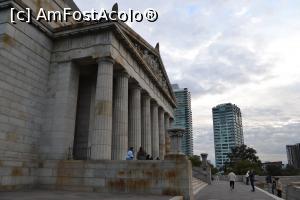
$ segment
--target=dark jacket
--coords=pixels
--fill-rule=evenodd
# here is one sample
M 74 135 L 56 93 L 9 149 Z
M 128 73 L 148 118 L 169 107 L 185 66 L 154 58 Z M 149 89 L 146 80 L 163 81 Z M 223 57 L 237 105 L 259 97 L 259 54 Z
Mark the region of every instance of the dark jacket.
M 146 160 L 147 155 L 145 151 L 142 149 L 141 148 L 137 154 L 137 160 Z
M 256 173 L 252 172 L 249 174 L 249 178 L 251 182 L 254 182 L 255 180 L 255 174 Z

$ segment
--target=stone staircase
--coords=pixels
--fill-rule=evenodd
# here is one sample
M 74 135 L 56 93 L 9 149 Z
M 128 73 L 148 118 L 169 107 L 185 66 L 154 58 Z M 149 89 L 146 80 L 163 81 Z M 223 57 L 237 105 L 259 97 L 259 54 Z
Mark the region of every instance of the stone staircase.
M 195 196 L 199 191 L 208 185 L 208 184 L 204 182 L 199 179 L 193 177 L 192 180 L 193 195 Z

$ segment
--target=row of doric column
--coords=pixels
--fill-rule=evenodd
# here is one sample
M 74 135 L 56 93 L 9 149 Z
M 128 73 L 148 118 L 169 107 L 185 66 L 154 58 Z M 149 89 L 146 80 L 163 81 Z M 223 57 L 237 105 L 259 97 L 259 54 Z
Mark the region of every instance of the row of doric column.
M 136 84 L 129 84 L 129 75 L 124 71 L 118 72 L 114 74 L 113 69 L 114 61 L 111 59 L 102 59 L 98 61 L 98 69 L 95 99 L 95 105 L 94 130 L 91 136 L 91 159 L 96 160 L 102 159 L 123 160 L 125 159 L 129 147 L 134 147 L 136 154 L 140 147 L 143 147 L 145 151 L 155 159 L 157 158 L 164 159 L 166 152 L 166 130 L 169 125 L 169 116 L 143 89 Z

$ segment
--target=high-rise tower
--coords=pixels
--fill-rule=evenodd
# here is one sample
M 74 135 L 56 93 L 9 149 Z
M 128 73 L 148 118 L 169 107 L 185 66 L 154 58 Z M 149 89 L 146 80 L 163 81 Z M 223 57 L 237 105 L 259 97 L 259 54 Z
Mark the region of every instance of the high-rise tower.
M 231 148 L 244 144 L 243 132 L 242 123 L 242 118 L 240 109 L 236 105 L 229 103 L 225 103 L 227 104 L 222 104 L 218 105 L 212 109 L 213 117 L 214 137 L 215 151 L 216 167 L 219 168 L 223 166 L 228 159 L 227 154 L 231 152 Z
M 174 126 L 179 127 L 185 128 L 185 132 L 182 141 L 182 152 L 189 156 L 193 156 L 193 142 L 192 121 L 191 101 L 191 97 L 190 93 L 187 88 L 179 88 L 178 84 L 173 84 L 172 86 L 176 99 L 177 103 L 177 107 L 175 110 L 175 117 Z

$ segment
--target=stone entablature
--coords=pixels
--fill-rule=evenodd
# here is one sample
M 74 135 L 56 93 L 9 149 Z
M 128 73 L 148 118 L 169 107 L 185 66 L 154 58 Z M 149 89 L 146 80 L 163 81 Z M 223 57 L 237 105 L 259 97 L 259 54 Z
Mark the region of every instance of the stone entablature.
M 167 97 L 166 103 L 169 102 L 171 107 L 176 107 L 176 101 L 172 89 L 160 56 L 158 44 L 154 48 L 146 41 L 134 31 L 124 23 L 119 21 L 118 22 L 84 23 L 76 23 L 70 22 L 72 25 L 67 24 L 55 25 L 43 22 L 37 22 L 33 16 L 32 20 L 34 25 L 49 37 L 53 39 L 55 44 L 57 39 L 82 34 L 92 33 L 91 35 L 97 34 L 105 29 L 113 30 L 116 35 L 120 40 L 126 42 L 124 43 L 133 54 L 137 53 L 138 55 L 132 55 L 133 59 L 137 59 L 138 65 L 142 65 L 149 75 L 149 79 L 153 79 L 153 84 L 156 84 L 159 89 Z M 35 9 L 46 5 L 47 9 L 53 8 L 54 9 L 61 9 L 69 3 L 74 10 L 78 9 L 72 0 L 67 1 L 57 0 L 53 1 L 52 3 L 46 2 L 39 3 L 34 1 L 27 1 L 17 2 L 13 0 L 8 0 L 1 3 L 0 1 L 0 7 L 14 7 L 20 10 L 24 9 L 29 6 Z M 64 44 L 68 49 L 72 44 L 69 42 Z M 80 40 L 80 42 L 85 43 L 89 41 L 93 42 L 93 40 Z M 95 43 L 90 44 L 81 44 L 81 48 L 87 45 L 95 45 Z M 9 15 L 8 11 L 6 15 Z M 9 21 L 8 17 L 6 21 Z M 23 23 L 17 23 L 17 25 Z M 56 47 L 53 48 L 55 51 Z
M 52 55 L 51 62 L 63 62 L 81 59 L 89 57 L 93 59 L 104 57 L 111 57 L 126 69 L 130 76 L 134 77 L 142 87 L 144 89 L 166 110 L 171 117 L 173 117 L 173 109 L 175 105 L 175 101 L 172 96 L 167 87 L 165 78 L 163 78 L 162 71 L 158 68 L 155 70 L 160 70 L 160 76 L 156 77 L 157 73 L 147 66 L 141 67 L 141 63 L 143 60 L 141 55 L 133 55 L 129 53 L 130 47 L 128 48 L 130 41 L 127 41 L 127 45 L 125 49 L 126 43 L 121 42 L 119 38 L 121 33 L 117 33 L 111 30 L 115 25 L 108 23 L 100 33 L 101 27 L 103 25 L 95 25 L 99 32 L 93 33 L 94 32 L 89 33 L 84 31 L 76 30 L 75 32 L 67 31 L 69 33 L 57 33 L 56 37 L 56 41 L 54 44 L 54 50 Z M 158 81 L 159 79 L 164 81 L 164 89 L 162 86 L 161 82 Z M 139 56 L 140 60 L 134 58 Z M 113 26 L 110 28 L 106 27 L 108 26 Z

